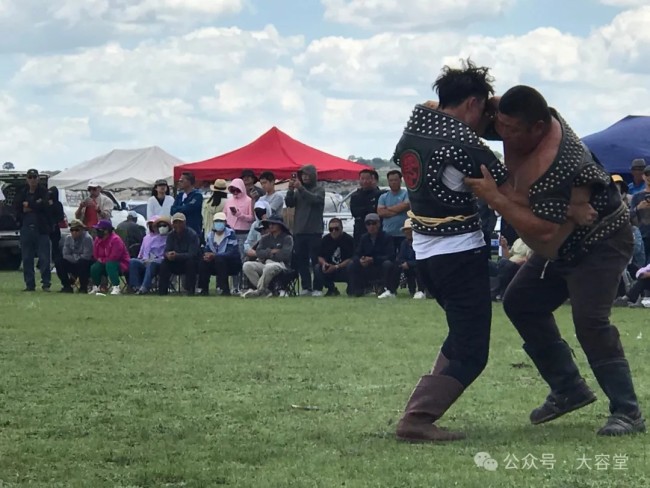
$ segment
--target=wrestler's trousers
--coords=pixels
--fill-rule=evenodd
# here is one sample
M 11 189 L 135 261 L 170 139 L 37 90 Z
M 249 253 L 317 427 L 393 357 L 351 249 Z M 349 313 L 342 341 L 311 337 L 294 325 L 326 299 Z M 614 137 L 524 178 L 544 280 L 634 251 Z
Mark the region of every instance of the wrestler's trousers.
M 427 290 L 438 302 L 445 311 L 449 333 L 440 350 L 448 362 L 437 374 L 453 377 L 466 388 L 477 378 L 486 366 L 488 358 L 492 310 L 491 303 L 488 262 L 481 248 L 468 251 L 435 256 L 417 261 L 418 271 Z
M 630 226 L 625 226 L 613 236 L 598 245 L 574 266 L 561 266 L 534 254 L 522 267 L 508 287 L 503 300 L 504 310 L 524 341 L 526 350 L 542 351 L 550 350 L 562 339 L 552 312 L 570 298 L 576 336 L 599 382 L 614 404 L 618 401 L 609 394 L 612 387 L 603 384 L 609 382 L 620 384 L 629 383 L 626 393 L 630 404 L 637 404 L 629 371 L 617 328 L 609 322 L 612 304 L 616 296 L 620 277 L 632 255 L 633 241 Z M 627 371 L 621 371 L 618 380 L 607 371 L 623 363 Z M 578 372 L 573 364 L 567 364 L 567 370 Z M 569 355 L 568 361 L 574 363 Z M 544 377 L 546 372 L 540 371 Z M 551 362 L 553 358 L 546 358 Z

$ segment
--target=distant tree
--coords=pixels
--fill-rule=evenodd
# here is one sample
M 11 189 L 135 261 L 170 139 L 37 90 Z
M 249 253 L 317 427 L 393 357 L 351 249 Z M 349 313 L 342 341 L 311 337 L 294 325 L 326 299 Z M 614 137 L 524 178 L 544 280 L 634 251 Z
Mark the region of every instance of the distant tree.
M 3 170 L 15 170 L 15 165 L 11 162 L 5 162 L 2 167 Z

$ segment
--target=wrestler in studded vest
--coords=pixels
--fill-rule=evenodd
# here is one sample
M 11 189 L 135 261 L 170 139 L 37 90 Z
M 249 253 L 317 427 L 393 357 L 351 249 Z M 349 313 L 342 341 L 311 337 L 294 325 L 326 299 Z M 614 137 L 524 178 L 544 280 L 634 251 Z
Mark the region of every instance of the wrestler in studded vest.
M 561 264 L 574 265 L 585 254 L 597 244 L 611 236 L 624 225 L 629 224 L 629 212 L 609 175 L 563 119 L 554 109 L 550 109 L 552 114 L 561 124 L 563 136 L 556 158 L 545 174 L 532 185 L 529 192 L 529 202 L 532 213 L 545 220 L 560 224 L 567 220 L 567 212 L 573 188 L 590 185 L 592 190 L 590 203 L 599 216 L 597 222 L 592 226 L 577 226 L 558 250 L 558 260 Z
M 401 167 L 404 180 L 408 190 L 411 209 L 409 213 L 414 231 L 423 234 L 434 236 L 452 236 L 481 230 L 476 198 L 469 189 L 465 191 L 454 191 L 443 183 L 443 173 L 450 166 L 466 176 L 476 178 L 482 177 L 480 167 L 485 164 L 498 185 L 505 183 L 508 177 L 505 167 L 495 156 L 490 149 L 469 126 L 457 119 L 446 114 L 423 105 L 416 105 L 393 155 L 394 162 Z

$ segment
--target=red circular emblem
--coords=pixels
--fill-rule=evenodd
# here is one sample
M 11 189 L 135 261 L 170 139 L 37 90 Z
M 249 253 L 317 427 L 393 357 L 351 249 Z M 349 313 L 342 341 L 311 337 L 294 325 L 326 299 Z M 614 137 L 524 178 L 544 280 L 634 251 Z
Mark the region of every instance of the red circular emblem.
M 421 162 L 417 153 L 411 150 L 409 150 L 401 154 L 399 159 L 404 181 L 408 189 L 412 190 L 416 190 L 419 186 L 421 182 Z

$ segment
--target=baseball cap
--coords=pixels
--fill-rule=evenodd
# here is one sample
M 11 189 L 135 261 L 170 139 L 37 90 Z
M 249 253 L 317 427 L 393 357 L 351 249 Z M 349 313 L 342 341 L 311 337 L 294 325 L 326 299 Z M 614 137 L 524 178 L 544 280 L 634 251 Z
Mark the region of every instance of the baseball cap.
M 182 213 L 178 212 L 173 215 L 171 220 L 172 222 L 177 221 L 181 221 L 185 222 L 186 220 L 186 216 Z
M 128 210 L 127 216 L 133 218 L 137 220 L 138 216 L 138 213 L 136 211 L 133 210 L 129 211 Z
M 614 183 L 621 182 L 621 183 L 625 181 L 624 180 L 621 175 L 616 174 L 612 174 L 614 175 L 611 175 L 611 178 Z
M 154 186 L 164 185 L 169 186 L 167 180 L 163 179 L 158 179 L 157 181 L 156 179 Z
M 102 182 L 101 182 L 98 180 L 90 180 L 88 183 L 87 187 L 90 188 L 95 188 L 102 187 Z
M 34 168 L 30 169 L 26 173 L 28 177 L 30 176 L 34 176 L 38 177 L 39 175 L 39 173 L 37 169 L 32 169 Z
M 380 220 L 380 218 L 378 214 L 374 213 L 370 213 L 368 214 L 367 214 L 364 220 L 364 222 L 379 222 Z
M 114 229 L 110 220 L 100 220 L 97 224 L 93 226 L 94 229 L 103 230 L 107 230 Z
M 214 215 L 213 220 L 214 221 L 223 221 L 225 222 L 227 220 L 226 215 L 224 212 L 218 212 Z
M 646 167 L 646 163 L 644 159 L 642 158 L 637 158 L 632 161 L 631 165 L 631 169 L 645 169 Z

